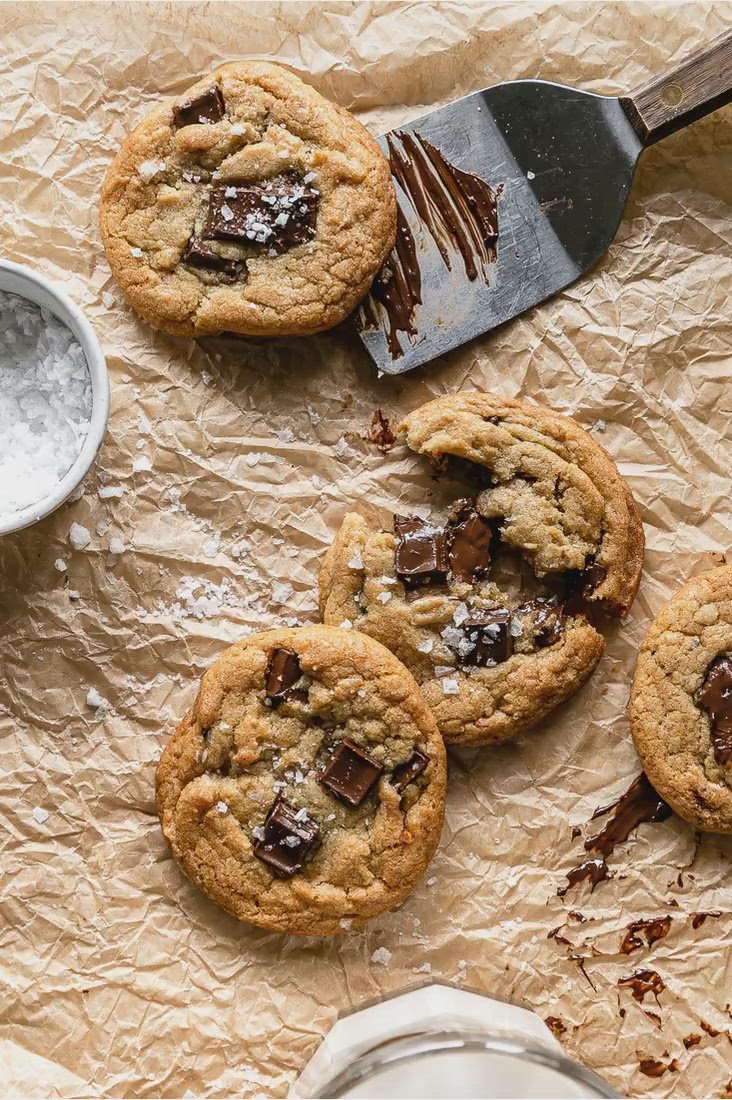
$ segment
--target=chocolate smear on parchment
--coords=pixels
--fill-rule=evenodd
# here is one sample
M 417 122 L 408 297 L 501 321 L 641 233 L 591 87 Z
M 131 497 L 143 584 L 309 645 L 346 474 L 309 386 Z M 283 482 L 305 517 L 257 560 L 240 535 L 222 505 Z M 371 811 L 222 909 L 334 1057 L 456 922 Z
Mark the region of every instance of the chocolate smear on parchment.
M 653 994 L 657 1002 L 660 994 L 666 987 L 665 983 L 661 977 L 655 970 L 645 969 L 638 970 L 629 976 L 618 979 L 618 987 L 629 987 L 633 999 L 642 1004 L 648 994 Z
M 671 929 L 672 919 L 670 914 L 662 917 L 639 919 L 630 923 L 627 927 L 627 931 L 620 945 L 620 949 L 623 954 L 629 954 L 643 947 L 643 937 L 649 949 L 655 943 L 667 936 Z
M 396 440 L 396 436 L 391 426 L 389 418 L 385 416 L 381 408 L 376 408 L 373 413 L 368 433 L 368 440 L 376 445 L 382 453 L 387 453 L 393 446 Z
M 564 896 L 572 886 L 589 879 L 594 887 L 609 876 L 607 859 L 618 844 L 623 843 L 640 824 L 664 821 L 672 814 L 671 809 L 652 787 L 645 773 L 641 772 L 622 796 L 609 806 L 600 808 L 593 814 L 591 820 L 611 814 L 603 829 L 598 833 L 584 842 L 585 851 L 598 854 L 584 861 L 567 873 L 567 885 L 558 889 L 558 896 Z

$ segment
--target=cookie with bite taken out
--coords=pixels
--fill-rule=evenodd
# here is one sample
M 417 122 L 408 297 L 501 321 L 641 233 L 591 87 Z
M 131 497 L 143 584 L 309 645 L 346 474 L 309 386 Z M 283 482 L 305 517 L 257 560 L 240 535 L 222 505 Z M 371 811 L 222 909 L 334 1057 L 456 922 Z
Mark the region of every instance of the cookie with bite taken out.
M 629 489 L 608 454 L 576 422 L 545 407 L 482 393 L 462 393 L 434 400 L 412 412 L 399 427 L 410 448 L 434 461 L 438 474 L 460 484 L 440 519 L 395 515 L 393 530 L 374 530 L 360 514 L 348 513 L 324 561 L 320 576 L 320 607 L 325 623 L 350 622 L 391 649 L 414 674 L 447 742 L 472 745 L 497 744 L 535 725 L 583 684 L 601 657 L 605 642 L 595 623 L 603 615 L 624 615 L 632 602 L 640 580 L 644 541 L 640 515 Z

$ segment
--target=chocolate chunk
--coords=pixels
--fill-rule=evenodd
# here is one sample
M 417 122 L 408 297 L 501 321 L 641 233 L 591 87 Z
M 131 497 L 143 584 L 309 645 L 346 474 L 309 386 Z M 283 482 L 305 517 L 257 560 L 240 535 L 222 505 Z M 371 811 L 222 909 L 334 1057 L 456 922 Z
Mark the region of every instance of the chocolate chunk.
M 293 172 L 260 182 L 238 182 L 214 187 L 211 192 L 208 218 L 204 233 L 206 239 L 226 240 L 252 246 L 261 246 L 279 253 L 309 241 L 315 236 L 315 225 L 320 193 Z
M 304 810 L 297 810 L 283 798 L 277 798 L 264 821 L 263 839 L 255 841 L 253 845 L 253 855 L 269 866 L 277 877 L 289 878 L 301 869 L 306 858 L 318 841 L 320 831 L 318 826 L 307 814 Z
M 472 501 L 462 501 L 458 503 L 456 515 L 449 523 L 447 528 L 449 568 L 455 578 L 461 581 L 474 583 L 482 579 L 487 575 L 491 560 L 492 527 L 488 520 L 478 513 Z
M 509 610 L 502 608 L 491 608 L 474 612 L 463 623 L 464 640 L 472 644 L 472 648 L 466 653 L 462 651 L 468 647 L 460 645 L 460 656 L 463 663 L 472 666 L 486 667 L 505 661 L 511 656 L 513 649 L 513 638 L 510 631 L 511 615 Z
M 272 652 L 266 678 L 266 697 L 276 706 L 285 701 L 307 702 L 308 697 L 308 691 L 294 686 L 303 675 L 297 655 L 293 652 L 279 647 Z
M 395 532 L 398 538 L 395 557 L 395 572 L 399 579 L 408 587 L 433 582 L 440 582 L 446 579 L 449 566 L 446 535 L 444 529 L 417 517 L 404 517 L 394 516 Z
M 607 568 L 594 561 L 590 561 L 580 573 L 581 594 L 583 598 L 588 599 L 601 585 L 607 577 Z
M 708 665 L 703 683 L 694 696 L 695 703 L 704 709 L 709 717 L 715 761 L 723 768 L 732 758 L 732 657 L 726 654 L 717 657 Z
M 522 605 L 515 610 L 518 615 L 533 615 L 534 637 L 534 642 L 537 648 L 544 648 L 556 644 L 563 635 L 563 607 L 543 599 L 537 598 Z
M 347 738 L 337 744 L 328 762 L 320 775 L 320 782 L 341 800 L 353 806 L 359 806 L 369 793 L 383 771 L 383 767 L 370 757 L 356 744 Z
M 394 769 L 391 778 L 391 783 L 400 795 L 411 782 L 412 782 L 425 770 L 429 763 L 429 758 L 416 749 L 411 758 L 405 763 Z
M 181 262 L 191 266 L 221 273 L 229 281 L 235 281 L 240 278 L 244 269 L 241 262 L 223 257 L 212 249 L 202 240 L 192 234 L 181 257 Z
M 220 88 L 217 84 L 212 86 L 200 95 L 182 106 L 173 108 L 174 121 L 177 128 L 200 123 L 209 124 L 217 122 L 223 118 L 225 113 L 225 102 Z

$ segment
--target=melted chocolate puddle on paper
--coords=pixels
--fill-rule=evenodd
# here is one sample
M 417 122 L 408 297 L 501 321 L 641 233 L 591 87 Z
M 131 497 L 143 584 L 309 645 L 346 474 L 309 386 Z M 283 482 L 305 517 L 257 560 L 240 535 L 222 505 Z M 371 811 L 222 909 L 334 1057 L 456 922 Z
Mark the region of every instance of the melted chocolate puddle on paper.
M 495 262 L 498 233 L 497 201 L 503 186 L 495 189 L 477 175 L 460 169 L 450 163 L 436 147 L 420 136 L 402 130 L 386 136 L 392 173 L 407 196 L 436 245 L 447 269 L 452 271 L 454 254 L 459 254 L 467 278 L 472 282 L 480 276 L 487 282 L 486 266 Z M 397 236 L 395 248 L 372 286 L 369 297 L 364 301 L 357 322 L 360 330 L 379 328 L 379 302 L 385 314 L 385 333 L 391 356 L 395 360 L 403 355 L 398 333 L 405 333 L 411 343 L 418 336 L 413 317 L 416 307 L 422 303 L 422 282 L 414 238 L 400 207 L 397 213 Z
M 588 859 L 567 873 L 567 885 L 558 889 L 558 896 L 564 896 L 571 887 L 589 878 L 593 887 L 608 877 L 609 873 L 607 859 L 617 845 L 626 841 L 634 830 L 642 823 L 660 822 L 671 816 L 672 810 L 653 788 L 645 773 L 641 772 L 628 789 L 614 804 L 596 810 L 591 820 L 613 813 L 600 832 L 584 842 L 585 851 L 599 853 L 596 857 Z
M 629 987 L 633 998 L 642 1004 L 647 994 L 652 993 L 658 1003 L 659 994 L 665 990 L 665 983 L 659 974 L 653 970 L 646 969 L 636 971 L 631 975 L 618 980 L 618 987 Z
M 653 944 L 668 935 L 672 924 L 672 919 L 670 915 L 663 917 L 636 920 L 627 926 L 627 931 L 620 945 L 621 953 L 629 954 L 643 946 L 641 935 L 645 937 L 648 948 L 651 948 Z

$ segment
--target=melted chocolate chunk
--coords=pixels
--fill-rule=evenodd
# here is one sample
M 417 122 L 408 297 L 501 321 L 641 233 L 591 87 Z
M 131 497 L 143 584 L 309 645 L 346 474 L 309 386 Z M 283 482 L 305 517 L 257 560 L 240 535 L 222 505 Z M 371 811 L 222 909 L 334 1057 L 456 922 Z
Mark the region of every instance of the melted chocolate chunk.
M 239 182 L 214 187 L 211 192 L 208 216 L 204 237 L 208 239 L 224 240 L 252 246 L 261 246 L 277 253 L 281 253 L 311 240 L 315 235 L 315 224 L 319 201 L 319 192 L 294 173 L 289 173 L 259 182 Z
M 303 677 L 298 657 L 294 652 L 281 648 L 273 650 L 267 672 L 266 681 L 266 697 L 275 706 L 285 701 L 307 702 L 308 697 L 307 690 L 293 686 Z
M 703 683 L 694 696 L 695 703 L 704 709 L 708 716 L 710 722 L 715 761 L 723 768 L 732 758 L 732 656 L 722 655 L 717 657 L 708 665 Z
M 563 632 L 563 607 L 540 598 L 536 598 L 524 604 L 517 608 L 517 614 L 532 615 L 534 624 L 534 641 L 537 648 L 544 648 L 554 645 L 561 639 Z
M 506 661 L 511 655 L 513 650 L 513 638 L 510 631 L 511 611 L 501 608 L 493 608 L 474 612 L 463 622 L 463 629 L 466 641 L 472 644 L 473 648 L 465 654 L 461 653 L 463 663 L 471 666 L 486 667 Z
M 276 877 L 289 878 L 302 868 L 305 859 L 319 840 L 319 826 L 302 810 L 297 810 L 283 798 L 278 798 L 270 809 L 264 822 L 263 839 L 255 841 L 253 845 L 253 855 L 269 866 Z
M 398 538 L 395 556 L 395 571 L 397 576 L 407 587 L 446 580 L 449 565 L 446 535 L 444 529 L 417 517 L 404 517 L 394 516 L 395 532 Z
M 416 749 L 411 758 L 405 763 L 397 767 L 393 772 L 391 778 L 391 785 L 401 794 L 409 784 L 415 780 L 425 770 L 429 763 L 428 757 Z
M 458 503 L 455 517 L 449 522 L 447 530 L 449 569 L 457 580 L 474 583 L 482 579 L 487 575 L 491 560 L 491 543 L 493 531 L 490 522 L 478 513 L 472 501 L 462 501 Z
M 195 124 L 210 124 L 220 121 L 225 115 L 225 102 L 220 88 L 217 84 L 212 86 L 200 95 L 182 106 L 173 108 L 174 121 L 177 128 Z
M 342 801 L 354 806 L 360 805 L 369 793 L 383 771 L 383 767 L 374 760 L 356 744 L 347 738 L 337 744 L 328 762 L 320 775 L 320 782 Z
M 181 257 L 181 262 L 190 266 L 221 273 L 227 281 L 237 281 L 241 276 L 244 269 L 242 262 L 229 259 L 220 255 L 212 249 L 202 240 L 192 235 Z
M 607 569 L 599 563 L 592 561 L 581 571 L 580 576 L 581 593 L 583 598 L 589 599 L 605 580 L 607 576 Z

